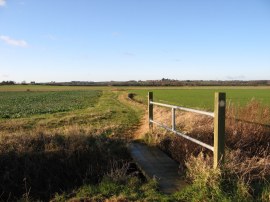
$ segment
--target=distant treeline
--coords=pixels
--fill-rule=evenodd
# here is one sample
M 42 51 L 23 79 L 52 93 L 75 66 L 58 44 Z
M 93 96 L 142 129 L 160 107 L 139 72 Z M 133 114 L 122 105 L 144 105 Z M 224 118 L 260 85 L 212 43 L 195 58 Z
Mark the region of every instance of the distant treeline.
M 166 79 L 164 78 L 160 80 L 152 80 L 140 81 L 142 80 L 137 81 L 133 80 L 127 81 L 106 81 L 102 82 L 84 81 L 59 82 L 51 82 L 39 83 L 35 82 L 25 83 L 27 82 L 17 83 L 19 84 L 28 85 L 26 84 L 37 85 L 43 85 L 66 86 L 270 86 L 270 80 L 249 80 L 245 81 L 241 80 L 229 80 L 231 81 L 223 80 L 180 80 Z M 13 81 L 1 81 L 0 85 L 14 85 L 17 84 Z
M 1 85 L 14 85 L 17 84 L 13 81 L 2 81 L 0 84 Z

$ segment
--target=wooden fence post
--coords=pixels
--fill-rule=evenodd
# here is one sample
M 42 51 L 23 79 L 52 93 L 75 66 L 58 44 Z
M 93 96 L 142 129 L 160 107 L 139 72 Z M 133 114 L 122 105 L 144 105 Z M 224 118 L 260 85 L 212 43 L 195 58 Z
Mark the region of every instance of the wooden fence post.
M 153 101 L 153 92 L 148 92 L 148 116 L 149 128 L 149 132 L 150 130 L 152 133 L 153 128 L 153 123 L 149 121 L 152 120 L 153 120 L 153 104 L 149 103 L 152 101 Z
M 175 108 L 172 108 L 172 129 L 174 132 L 176 128 L 175 125 Z
M 218 164 L 223 164 L 224 162 L 225 148 L 225 119 L 226 99 L 226 94 L 224 93 L 220 93 L 216 92 L 215 95 L 214 117 L 214 163 L 213 167 L 216 168 L 220 165 Z

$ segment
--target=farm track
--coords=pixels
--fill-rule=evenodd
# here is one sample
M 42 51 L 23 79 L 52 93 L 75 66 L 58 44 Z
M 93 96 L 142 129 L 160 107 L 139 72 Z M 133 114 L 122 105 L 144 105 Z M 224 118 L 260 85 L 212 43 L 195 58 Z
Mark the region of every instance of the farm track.
M 89 134 L 95 133 L 98 134 L 107 134 L 110 136 L 114 136 L 122 139 L 123 138 L 129 140 L 136 129 L 139 121 L 140 109 L 132 106 L 128 103 L 119 100 L 120 93 L 108 91 L 105 90 L 95 103 L 91 103 L 90 107 L 65 112 L 48 114 L 37 114 L 23 118 L 11 119 L 0 119 L 0 127 L 1 129 L 0 134 L 24 134 L 40 132 L 51 133 L 56 133 L 65 134 L 74 129 L 83 131 Z
M 182 189 L 187 185 L 185 181 L 180 178 L 183 173 L 179 173 L 179 164 L 177 163 L 162 151 L 156 146 L 151 146 L 136 141 L 144 138 L 144 136 L 148 131 L 148 124 L 147 119 L 148 115 L 147 112 L 147 108 L 145 105 L 128 98 L 126 94 L 121 94 L 119 97 L 120 102 L 123 102 L 123 104 L 128 104 L 132 106 L 136 109 L 142 110 L 140 122 L 137 127 L 133 134 L 133 141 L 128 146 L 129 151 L 133 159 L 136 164 L 140 169 L 147 179 L 156 179 L 159 187 L 159 189 L 162 193 L 171 194 L 176 192 Z
M 139 124 L 134 127 L 133 135 L 132 136 L 133 140 L 138 140 L 143 138 L 144 134 L 146 134 L 148 131 L 147 114 L 147 107 L 143 104 L 136 101 L 127 97 L 127 93 L 121 93 L 118 98 L 119 100 L 122 104 L 130 106 L 139 113 L 140 116 L 140 120 Z

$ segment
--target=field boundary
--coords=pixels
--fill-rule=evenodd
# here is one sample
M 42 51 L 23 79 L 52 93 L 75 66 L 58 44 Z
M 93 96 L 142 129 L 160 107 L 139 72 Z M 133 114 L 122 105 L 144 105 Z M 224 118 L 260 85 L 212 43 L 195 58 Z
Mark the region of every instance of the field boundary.
M 214 155 L 213 167 L 216 168 L 220 165 L 224 163 L 225 149 L 225 120 L 226 98 L 226 93 L 217 92 L 215 93 L 214 106 L 214 112 L 209 112 L 188 108 L 156 102 L 153 101 L 153 92 L 148 92 L 148 116 L 149 130 L 153 132 L 153 125 L 155 124 L 173 133 L 191 141 L 204 147 L 212 151 Z M 214 118 L 214 146 L 212 146 L 186 135 L 183 133 L 176 130 L 175 117 L 175 112 L 178 108 L 178 110 L 186 111 L 212 117 Z M 172 109 L 172 123 L 171 127 L 165 125 L 154 120 L 153 106 L 155 105 L 170 108 Z

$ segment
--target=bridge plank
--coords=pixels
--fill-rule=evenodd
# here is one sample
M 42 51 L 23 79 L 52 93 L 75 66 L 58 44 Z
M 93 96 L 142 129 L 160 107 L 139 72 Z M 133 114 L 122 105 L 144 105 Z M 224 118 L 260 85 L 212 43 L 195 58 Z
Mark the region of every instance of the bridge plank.
M 181 174 L 177 171 L 179 171 L 179 164 L 174 161 L 158 148 L 153 146 L 148 146 L 144 144 L 135 142 L 129 144 L 129 150 L 133 159 L 139 168 L 148 179 L 152 179 L 155 178 L 158 182 L 159 188 L 161 192 L 170 194 L 180 190 L 185 186 L 186 186 L 186 182 L 181 178 Z

